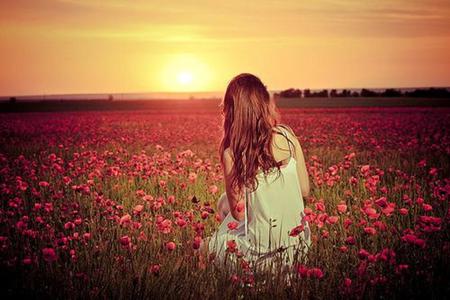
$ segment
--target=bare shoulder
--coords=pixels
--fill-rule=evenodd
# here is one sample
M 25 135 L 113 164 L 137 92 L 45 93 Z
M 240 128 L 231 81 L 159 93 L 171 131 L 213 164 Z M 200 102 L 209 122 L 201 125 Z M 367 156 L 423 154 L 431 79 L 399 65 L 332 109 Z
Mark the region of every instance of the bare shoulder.
M 299 145 L 299 142 L 297 137 L 295 133 L 291 127 L 285 124 L 279 124 L 279 126 L 283 128 L 285 133 L 286 133 L 289 139 L 292 140 L 295 145 Z
M 231 164 L 233 160 L 232 158 L 233 156 L 232 157 L 232 152 L 230 148 L 229 147 L 225 149 L 223 155 L 223 159 L 224 163 L 229 164 Z

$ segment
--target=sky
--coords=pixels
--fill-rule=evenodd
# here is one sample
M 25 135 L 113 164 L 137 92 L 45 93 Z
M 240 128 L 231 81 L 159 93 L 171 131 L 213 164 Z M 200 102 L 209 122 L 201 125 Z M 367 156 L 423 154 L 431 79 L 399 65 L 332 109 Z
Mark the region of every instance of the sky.
M 446 0 L 309 0 L 273 0 L 181 1 L 59 0 L 0 0 L 0 95 L 64 94 L 71 93 L 187 92 L 196 91 L 223 91 L 233 76 L 243 72 L 254 73 L 271 90 L 290 88 L 360 88 L 450 86 L 450 1 Z

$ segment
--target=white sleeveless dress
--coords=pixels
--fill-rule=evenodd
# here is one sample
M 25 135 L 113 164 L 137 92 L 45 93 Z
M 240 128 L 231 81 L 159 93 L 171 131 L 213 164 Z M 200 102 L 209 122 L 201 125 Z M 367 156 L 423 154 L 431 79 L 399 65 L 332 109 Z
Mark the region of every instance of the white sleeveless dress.
M 229 212 L 208 242 L 209 252 L 214 252 L 221 263 L 227 253 L 227 241 L 235 240 L 238 250 L 244 255 L 244 259 L 254 265 L 267 266 L 275 259 L 283 258 L 281 262 L 283 266 L 292 266 L 295 253 L 299 251 L 305 254 L 311 244 L 311 236 L 309 224 L 303 218 L 304 203 L 300 188 L 295 159 L 292 155 L 293 151 L 288 141 L 289 149 L 291 154 L 287 165 L 281 166 L 281 173 L 278 179 L 275 167 L 265 179 L 263 173 L 257 175 L 259 185 L 254 192 L 246 192 L 245 219 L 240 222 L 236 221 Z M 289 232 L 300 224 L 304 225 L 304 230 L 297 236 L 290 236 Z M 234 221 L 239 223 L 237 229 L 229 230 L 227 224 Z M 235 255 L 228 255 L 228 259 L 235 261 Z M 285 129 L 281 127 L 282 134 L 287 138 Z

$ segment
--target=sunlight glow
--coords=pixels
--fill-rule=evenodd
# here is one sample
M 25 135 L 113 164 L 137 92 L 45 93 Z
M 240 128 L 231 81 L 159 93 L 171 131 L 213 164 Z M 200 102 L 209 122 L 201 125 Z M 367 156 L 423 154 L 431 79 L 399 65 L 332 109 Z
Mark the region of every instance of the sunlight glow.
M 210 89 L 212 74 L 208 65 L 206 64 L 196 56 L 191 54 L 175 54 L 167 57 L 166 62 L 162 67 L 161 84 L 165 91 L 172 92 L 187 92 L 202 91 Z
M 191 83 L 192 83 L 193 79 L 192 73 L 185 71 L 183 71 L 179 73 L 177 77 L 178 81 L 181 85 L 187 85 Z

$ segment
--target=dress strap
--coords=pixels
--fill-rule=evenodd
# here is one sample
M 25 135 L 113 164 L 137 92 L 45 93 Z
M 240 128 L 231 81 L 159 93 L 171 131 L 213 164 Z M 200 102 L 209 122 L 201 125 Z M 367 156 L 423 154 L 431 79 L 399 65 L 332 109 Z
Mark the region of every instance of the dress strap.
M 248 230 L 248 226 L 247 209 L 248 195 L 246 187 L 244 185 L 245 199 L 245 218 L 244 222 L 245 224 L 245 237 L 247 240 Z

